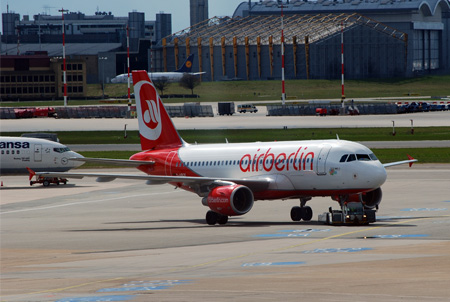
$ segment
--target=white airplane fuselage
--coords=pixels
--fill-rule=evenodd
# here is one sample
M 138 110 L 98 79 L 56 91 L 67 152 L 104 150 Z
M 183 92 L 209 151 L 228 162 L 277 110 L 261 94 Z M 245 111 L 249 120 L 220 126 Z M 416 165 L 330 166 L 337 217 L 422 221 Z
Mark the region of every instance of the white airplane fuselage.
M 382 185 L 386 179 L 386 173 L 385 169 L 368 148 L 360 144 L 343 140 L 314 140 L 309 141 L 275 142 L 263 142 L 231 144 L 186 145 L 177 149 L 165 150 L 145 151 L 132 156 L 132 160 L 155 160 L 155 165 L 151 167 L 145 166 L 139 168 L 144 172 L 155 175 L 180 176 L 214 177 L 218 179 L 265 179 L 270 180 L 270 184 L 266 190 L 254 193 L 256 199 L 298 198 L 300 196 L 323 196 L 351 194 L 374 190 Z M 355 160 L 341 162 L 342 156 L 351 154 Z
M 0 175 L 15 174 L 28 174 L 27 167 L 37 172 L 42 171 L 64 172 L 81 165 L 83 163 L 68 160 L 73 157 L 82 158 L 80 154 L 69 150 L 69 148 L 59 143 L 43 139 L 19 137 L 0 137 L 0 154 L 1 158 L 0 171 Z
M 186 73 L 180 72 L 154 72 L 152 73 L 148 73 L 149 78 L 153 81 L 160 81 L 165 79 L 169 82 L 179 82 L 184 75 Z M 127 83 L 128 81 L 128 74 L 121 74 L 111 79 L 111 83 L 117 84 L 118 83 Z M 132 79 L 130 74 L 130 83 L 133 83 Z M 195 73 L 188 73 L 186 74 L 191 74 L 195 75 Z

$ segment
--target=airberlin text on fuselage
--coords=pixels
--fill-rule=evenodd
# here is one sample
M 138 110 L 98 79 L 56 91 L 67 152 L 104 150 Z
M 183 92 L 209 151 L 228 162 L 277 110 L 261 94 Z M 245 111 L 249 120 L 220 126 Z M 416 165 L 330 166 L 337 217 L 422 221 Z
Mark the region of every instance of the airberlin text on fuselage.
M 289 154 L 282 152 L 278 154 L 271 153 L 271 148 L 264 152 L 264 150 L 258 149 L 254 155 L 246 154 L 240 159 L 240 168 L 242 172 L 272 171 L 274 168 L 278 171 L 289 171 L 291 167 L 295 171 L 304 170 L 313 170 L 314 152 L 308 152 L 308 147 L 299 147 L 296 151 Z M 310 164 L 310 167 L 306 166 Z

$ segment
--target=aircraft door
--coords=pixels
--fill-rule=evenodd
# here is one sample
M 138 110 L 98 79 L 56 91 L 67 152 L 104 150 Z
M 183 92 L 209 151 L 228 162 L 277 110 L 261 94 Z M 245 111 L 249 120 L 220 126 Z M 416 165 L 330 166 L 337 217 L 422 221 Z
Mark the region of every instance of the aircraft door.
M 175 151 L 171 151 L 167 156 L 165 162 L 165 170 L 166 176 L 172 176 L 172 164 L 173 160 L 177 154 L 177 152 Z
M 323 145 L 321 150 L 319 153 L 317 161 L 317 175 L 325 175 L 327 174 L 326 167 L 326 161 L 329 153 L 332 147 L 331 145 Z
M 37 162 L 41 162 L 42 160 L 42 145 L 40 144 L 35 144 L 34 147 L 34 161 Z

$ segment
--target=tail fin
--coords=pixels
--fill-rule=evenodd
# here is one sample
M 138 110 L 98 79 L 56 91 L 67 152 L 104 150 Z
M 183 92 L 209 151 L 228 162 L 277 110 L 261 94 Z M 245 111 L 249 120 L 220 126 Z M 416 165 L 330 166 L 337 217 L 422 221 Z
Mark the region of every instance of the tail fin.
M 191 72 L 192 66 L 193 64 L 194 54 L 191 54 L 186 60 L 181 67 L 182 68 L 177 69 L 176 72 Z
M 182 146 L 184 142 L 179 135 L 169 116 L 166 111 L 162 102 L 154 86 L 150 80 L 146 71 L 132 71 L 136 104 L 140 137 L 142 150 L 172 148 Z

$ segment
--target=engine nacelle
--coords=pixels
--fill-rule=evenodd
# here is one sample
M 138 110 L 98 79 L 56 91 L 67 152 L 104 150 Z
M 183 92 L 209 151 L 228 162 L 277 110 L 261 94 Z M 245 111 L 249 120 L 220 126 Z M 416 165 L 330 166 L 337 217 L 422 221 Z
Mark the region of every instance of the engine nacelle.
M 382 199 L 382 192 L 381 188 L 378 188 L 372 191 L 363 193 L 346 195 L 338 196 L 332 196 L 331 198 L 336 201 L 341 202 L 362 202 L 365 208 L 368 209 L 372 209 L 379 205 Z
M 211 190 L 207 197 L 202 200 L 203 205 L 208 206 L 212 211 L 228 216 L 236 216 L 246 214 L 252 208 L 254 201 L 254 197 L 252 191 L 247 187 L 242 185 L 234 184 L 235 185 L 221 186 L 217 187 Z
M 382 192 L 381 188 L 378 188 L 374 190 L 369 192 L 367 192 L 362 194 L 362 200 L 365 208 L 372 209 L 379 205 L 382 199 Z

